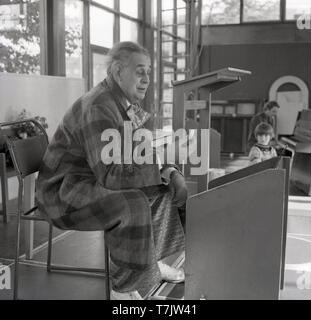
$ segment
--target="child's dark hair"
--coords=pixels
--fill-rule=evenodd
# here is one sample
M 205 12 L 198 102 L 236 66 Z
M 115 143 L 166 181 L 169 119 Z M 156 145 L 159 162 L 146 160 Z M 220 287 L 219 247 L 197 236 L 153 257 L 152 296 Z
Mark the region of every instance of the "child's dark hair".
M 274 132 L 273 128 L 270 124 L 262 122 L 263 123 L 258 124 L 255 129 L 254 132 L 256 138 L 257 136 L 258 135 L 270 135 L 272 137 L 274 136 Z
M 266 103 L 265 104 L 263 109 L 264 111 L 268 110 L 271 110 L 275 107 L 280 108 L 279 104 L 275 101 L 270 101 Z

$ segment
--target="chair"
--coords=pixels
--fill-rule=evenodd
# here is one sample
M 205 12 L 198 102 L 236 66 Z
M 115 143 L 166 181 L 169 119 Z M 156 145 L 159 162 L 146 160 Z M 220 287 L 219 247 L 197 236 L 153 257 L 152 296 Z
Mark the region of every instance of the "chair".
M 8 198 L 8 178 L 12 177 L 16 175 L 15 171 L 13 167 L 7 165 L 7 154 L 5 150 L 5 146 L 6 142 L 5 140 L 5 136 L 11 136 L 15 134 L 12 129 L 5 129 L 0 131 L 0 147 L 3 151 L 0 152 L 0 175 L 1 183 L 2 205 L 2 210 L 1 214 L 3 215 L 3 223 L 5 224 L 9 221 L 8 204 L 9 199 Z
M 6 164 L 6 158 L 4 153 L 0 153 L 0 175 L 1 183 L 2 203 L 2 209 L 3 221 L 6 225 L 8 219 L 7 215 L 7 207 L 8 197 L 7 188 L 8 190 L 7 183 Z
M 6 127 L 21 123 L 31 123 L 39 130 L 40 134 L 24 139 L 16 139 L 6 136 L 6 140 L 18 179 L 18 202 L 16 230 L 16 242 L 15 265 L 14 281 L 13 296 L 14 300 L 18 298 L 18 287 L 20 252 L 20 236 L 21 220 L 47 221 L 36 212 L 37 208 L 36 206 L 25 212 L 22 207 L 23 203 L 24 179 L 28 176 L 37 172 L 39 168 L 48 145 L 48 137 L 44 129 L 39 122 L 33 119 L 27 119 L 19 121 L 0 123 L 0 131 L 4 127 Z M 48 250 L 47 259 L 47 271 L 50 272 L 54 270 L 64 271 L 85 272 L 92 273 L 92 272 L 105 274 L 106 289 L 106 299 L 110 301 L 109 252 L 105 243 L 105 269 L 85 268 L 80 268 L 68 266 L 53 265 L 51 262 L 52 246 L 52 237 L 53 225 L 49 222 Z

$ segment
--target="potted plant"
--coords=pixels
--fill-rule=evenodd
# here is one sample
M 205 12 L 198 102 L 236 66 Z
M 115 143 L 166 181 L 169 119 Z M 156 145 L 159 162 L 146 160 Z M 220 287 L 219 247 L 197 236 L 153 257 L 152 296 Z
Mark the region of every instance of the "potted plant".
M 24 139 L 28 137 L 36 136 L 36 135 L 40 134 L 40 130 L 32 123 L 28 122 L 26 123 L 22 123 L 11 126 L 15 133 L 18 138 Z M 44 129 L 48 129 L 48 125 L 45 117 L 35 116 L 34 119 L 36 120 L 41 124 Z M 23 120 L 28 118 L 32 118 L 30 114 L 25 110 L 27 109 L 23 109 L 21 113 L 18 116 L 16 120 Z
M 16 139 L 24 139 L 28 137 L 36 136 L 36 135 L 40 134 L 40 130 L 32 123 L 27 122 L 29 123 L 22 123 L 14 125 L 11 126 L 11 132 L 10 134 L 11 138 Z M 23 109 L 22 111 L 15 120 L 18 121 L 18 120 L 22 120 L 30 118 L 34 118 L 36 120 L 41 124 L 44 129 L 48 128 L 48 125 L 45 117 L 42 117 L 38 116 L 32 117 L 31 114 L 26 111 L 26 109 Z M 0 133 L 0 152 L 5 154 L 6 162 L 6 166 L 11 167 L 13 166 L 13 164 L 7 145 L 5 141 L 5 136 Z

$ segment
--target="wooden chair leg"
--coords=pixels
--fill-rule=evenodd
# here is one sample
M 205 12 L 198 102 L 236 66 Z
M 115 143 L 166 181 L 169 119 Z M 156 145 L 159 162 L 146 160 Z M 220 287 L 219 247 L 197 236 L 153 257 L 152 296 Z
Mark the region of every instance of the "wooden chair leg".
M 17 217 L 16 237 L 16 244 L 15 261 L 14 280 L 13 299 L 16 300 L 18 299 L 18 290 L 19 272 L 19 264 L 20 246 L 20 229 L 21 221 L 19 213 Z
M 6 167 L 6 163 L 5 154 L 1 153 L 0 154 L 0 172 L 1 184 L 2 202 L 2 206 L 3 222 L 6 223 L 8 222 L 8 207 L 7 209 L 8 203 L 8 187 L 7 182 Z
M 48 245 L 47 262 L 47 271 L 50 272 L 51 270 L 51 263 L 52 247 L 52 240 L 53 230 L 53 226 L 50 222 L 49 224 L 49 230 L 48 241 Z
M 23 185 L 21 182 L 19 186 L 18 197 L 18 210 L 16 218 L 17 219 L 16 224 L 16 245 L 15 260 L 14 281 L 13 295 L 13 299 L 16 300 L 18 299 L 19 270 L 19 266 L 20 246 L 20 239 L 21 221 L 22 203 Z
M 109 250 L 106 244 L 105 245 L 105 268 L 106 276 L 105 280 L 106 288 L 106 300 L 110 300 L 110 280 L 109 263 Z

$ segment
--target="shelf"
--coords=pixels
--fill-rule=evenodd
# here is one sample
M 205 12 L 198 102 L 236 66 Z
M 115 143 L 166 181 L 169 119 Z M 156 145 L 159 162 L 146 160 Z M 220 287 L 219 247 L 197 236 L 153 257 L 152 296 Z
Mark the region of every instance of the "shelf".
M 211 117 L 216 118 L 240 118 L 238 119 L 245 118 L 251 118 L 255 115 L 251 115 L 237 114 L 234 115 L 230 114 L 216 114 L 218 113 L 214 114 L 212 112 Z
M 247 70 L 243 70 L 230 67 L 225 68 L 201 75 L 193 77 L 189 79 L 178 81 L 172 81 L 173 86 L 176 87 L 183 86 L 186 90 L 199 89 L 197 88 L 207 87 L 211 90 L 209 91 L 212 92 L 236 82 L 240 81 L 242 76 L 249 75 L 252 73 Z

